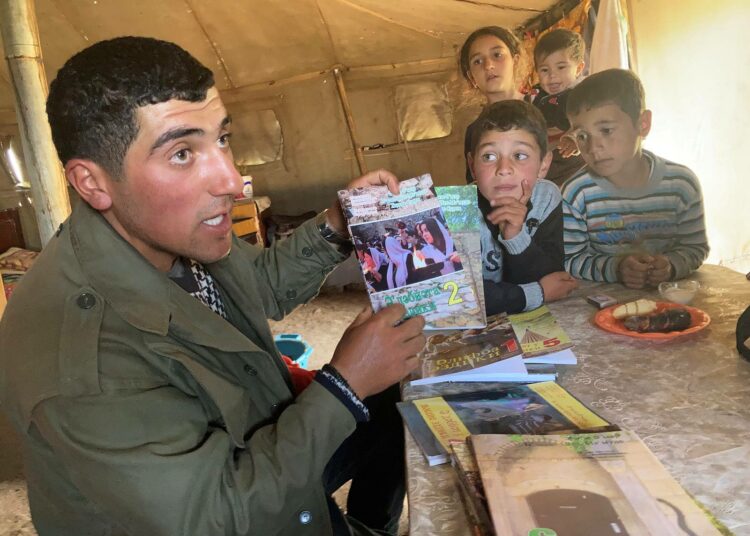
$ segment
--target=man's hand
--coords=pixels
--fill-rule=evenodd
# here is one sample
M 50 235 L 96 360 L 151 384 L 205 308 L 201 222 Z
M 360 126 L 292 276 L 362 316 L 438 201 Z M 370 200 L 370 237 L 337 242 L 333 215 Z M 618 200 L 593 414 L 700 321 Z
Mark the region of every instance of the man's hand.
M 618 279 L 627 287 L 637 289 L 641 289 L 645 287 L 648 281 L 649 275 L 653 270 L 654 257 L 647 254 L 635 254 L 624 257 L 620 262 L 617 269 L 618 275 Z
M 672 266 L 670 261 L 665 255 L 654 255 L 650 271 L 647 278 L 647 284 L 651 286 L 658 286 L 659 283 L 670 280 L 672 275 Z
M 527 182 L 525 179 L 521 182 L 522 194 L 519 200 L 509 196 L 504 196 L 496 198 L 490 201 L 491 206 L 496 208 L 487 216 L 487 220 L 498 226 L 503 239 L 508 240 L 516 236 L 521 230 L 525 221 L 527 213 L 527 204 L 531 196 L 531 192 Z
M 391 193 L 395 195 L 399 194 L 399 182 L 395 175 L 386 170 L 380 169 L 366 174 L 350 182 L 345 189 L 351 189 L 361 187 L 380 185 L 386 185 Z M 342 212 L 340 204 L 337 197 L 328 209 L 327 218 L 329 226 L 341 234 L 346 235 L 348 234 L 346 221 Z
M 539 282 L 542 287 L 544 294 L 544 302 L 548 303 L 559 300 L 566 297 L 574 290 L 578 287 L 578 281 L 565 271 L 560 271 L 548 274 L 541 278 Z
M 416 355 L 425 345 L 426 339 L 422 332 L 425 322 L 423 316 L 415 316 L 397 325 L 406 312 L 405 306 L 395 303 L 375 314 L 368 308 L 358 315 L 345 332 L 334 353 L 331 363 L 347 381 L 354 392 L 362 399 L 379 392 L 402 379 L 418 366 L 419 361 Z

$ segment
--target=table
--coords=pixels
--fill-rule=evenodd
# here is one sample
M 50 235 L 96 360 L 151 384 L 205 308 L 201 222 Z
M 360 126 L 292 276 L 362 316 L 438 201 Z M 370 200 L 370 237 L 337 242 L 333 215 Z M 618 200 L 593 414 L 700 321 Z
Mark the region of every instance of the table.
M 741 358 L 736 349 L 735 329 L 738 317 L 750 303 L 750 283 L 743 274 L 716 265 L 705 265 L 691 277 L 700 281 L 703 287 L 691 305 L 706 311 L 712 319 L 711 324 L 700 332 L 668 342 L 655 343 L 607 333 L 593 325 L 592 319 L 596 309 L 583 299 L 587 294 L 606 293 L 624 302 L 641 297 L 659 298 L 657 292 L 630 290 L 620 285 L 584 282 L 571 297 L 548 306 L 574 342 L 579 364 L 560 368 L 559 383 L 603 417 L 638 434 L 677 480 L 737 535 L 750 535 L 750 363 Z M 406 447 L 410 533 L 416 535 L 471 536 L 450 465 L 429 467 L 407 430 Z M 440 384 L 433 386 L 405 387 L 403 396 L 408 399 L 465 389 L 465 384 Z

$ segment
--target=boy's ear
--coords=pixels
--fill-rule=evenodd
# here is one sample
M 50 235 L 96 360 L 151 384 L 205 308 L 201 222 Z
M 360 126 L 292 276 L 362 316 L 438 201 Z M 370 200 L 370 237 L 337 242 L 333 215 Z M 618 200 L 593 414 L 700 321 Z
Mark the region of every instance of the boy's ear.
M 648 134 L 650 132 L 652 119 L 652 112 L 649 110 L 644 110 L 641 114 L 638 121 L 638 129 L 640 137 L 645 138 Z
M 537 179 L 541 179 L 545 178 L 547 174 L 551 164 L 553 155 L 551 151 L 547 151 L 547 152 L 541 162 L 541 164 L 537 175 Z
M 473 155 L 471 152 L 467 152 L 466 155 L 467 163 L 473 180 L 476 181 L 476 177 L 474 172 L 473 167 L 474 160 Z
M 64 170 L 67 179 L 83 200 L 87 202 L 93 208 L 99 211 L 104 211 L 109 209 L 112 204 L 112 200 L 110 192 L 110 184 L 112 180 L 108 173 L 100 166 L 90 160 L 84 159 L 72 159 L 66 163 Z
M 585 67 L 585 61 L 582 60 L 577 66 L 576 69 L 576 78 L 580 77 Z

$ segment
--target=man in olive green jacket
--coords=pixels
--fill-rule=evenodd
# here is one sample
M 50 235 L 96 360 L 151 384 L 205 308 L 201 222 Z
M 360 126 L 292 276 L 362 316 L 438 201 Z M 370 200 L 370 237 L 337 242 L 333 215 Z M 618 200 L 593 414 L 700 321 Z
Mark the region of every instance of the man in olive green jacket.
M 343 217 L 336 205 L 269 250 L 256 249 L 231 236 L 230 209 L 243 184 L 233 165 L 229 142 L 231 122 L 214 86 L 211 73 L 176 45 L 145 38 L 121 38 L 92 46 L 69 59 L 51 86 L 48 108 L 53 137 L 69 181 L 82 199 L 13 294 L 0 327 L 0 403 L 22 435 L 33 522 L 41 536 L 126 535 L 273 535 L 374 534 L 366 525 L 331 508 L 330 493 L 363 454 L 343 448 L 368 424 L 369 410 L 363 400 L 388 388 L 416 366 L 414 355 L 424 344 L 421 317 L 399 323 L 404 308 L 396 305 L 377 314 L 364 311 L 346 331 L 331 361 L 305 390 L 294 396 L 288 371 L 276 350 L 266 318 L 278 319 L 315 295 L 328 272 L 345 257 Z M 353 181 L 351 187 L 382 183 L 397 192 L 397 179 L 382 170 Z M 370 463 L 390 446 L 369 440 Z

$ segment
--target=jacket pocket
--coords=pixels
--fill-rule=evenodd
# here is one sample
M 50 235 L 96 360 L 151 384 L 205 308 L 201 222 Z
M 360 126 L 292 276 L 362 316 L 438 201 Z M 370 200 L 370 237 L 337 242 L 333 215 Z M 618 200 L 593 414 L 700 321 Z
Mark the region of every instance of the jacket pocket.
M 204 390 L 218 409 L 226 426 L 227 430 L 235 445 L 239 448 L 245 448 L 244 437 L 248 422 L 251 402 L 249 393 L 246 389 L 230 381 L 201 363 L 190 354 L 185 348 L 175 344 L 163 343 L 152 343 L 147 345 L 150 350 L 159 355 L 180 363 L 193 378 Z

